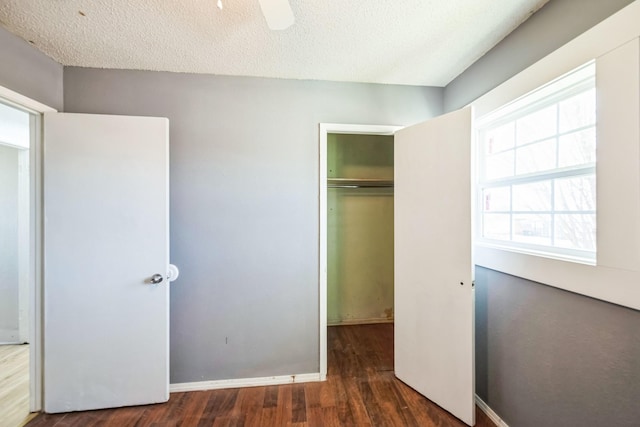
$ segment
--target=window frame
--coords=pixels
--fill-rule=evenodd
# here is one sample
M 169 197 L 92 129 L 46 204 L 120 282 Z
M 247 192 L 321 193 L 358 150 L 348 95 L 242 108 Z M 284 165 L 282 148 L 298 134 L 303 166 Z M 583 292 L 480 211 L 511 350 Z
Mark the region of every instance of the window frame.
M 547 285 L 634 309 L 640 311 L 640 187 L 640 78 L 640 14 L 640 1 L 635 1 L 587 31 L 472 102 L 476 117 L 481 117 L 595 58 L 598 69 L 596 78 L 598 102 L 597 132 L 598 148 L 596 195 L 598 212 L 597 227 L 598 257 L 595 265 L 590 265 L 494 248 L 475 243 L 473 248 L 475 265 L 487 268 Z
M 485 135 L 488 131 L 516 121 L 531 114 L 561 103 L 577 95 L 596 89 L 596 80 L 597 68 L 593 59 L 580 66 L 484 116 L 476 121 L 475 129 L 478 146 L 476 161 L 477 178 L 475 195 L 476 199 L 476 212 L 474 216 L 475 228 L 475 242 L 480 245 L 567 261 L 595 265 L 597 257 L 597 247 L 593 250 L 588 250 L 522 242 L 513 239 L 513 215 L 522 214 L 540 214 L 551 216 L 550 237 L 552 244 L 555 236 L 555 216 L 564 213 L 556 211 L 553 189 L 550 196 L 550 209 L 543 211 L 513 211 L 513 186 L 551 181 L 568 178 L 589 177 L 596 179 L 596 161 L 579 165 L 561 167 L 517 175 L 515 169 L 510 177 L 486 178 L 485 168 L 486 164 Z M 485 213 L 506 214 L 510 215 L 510 240 L 496 239 L 483 236 Z M 559 140 L 563 136 L 590 129 L 597 130 L 597 116 L 595 122 L 586 126 L 580 126 L 564 132 L 560 131 L 558 122 L 556 122 L 556 132 L 548 137 L 535 139 L 519 145 L 515 138 L 513 147 L 492 154 L 506 153 L 510 151 L 514 152 L 513 168 L 517 168 L 517 150 L 529 146 L 555 138 L 555 149 L 557 154 L 559 147 Z M 507 187 L 511 187 L 510 207 L 509 211 L 488 212 L 483 208 L 484 200 L 483 193 L 485 189 Z M 585 214 L 596 215 L 597 223 L 597 203 L 593 210 L 567 212 L 567 214 Z

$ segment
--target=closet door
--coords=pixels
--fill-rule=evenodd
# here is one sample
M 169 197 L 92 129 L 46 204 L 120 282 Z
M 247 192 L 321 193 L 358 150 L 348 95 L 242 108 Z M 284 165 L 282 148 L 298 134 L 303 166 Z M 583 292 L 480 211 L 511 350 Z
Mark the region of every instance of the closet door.
M 397 131 L 395 137 L 395 372 L 398 378 L 469 425 L 475 425 L 474 320 L 474 292 L 472 284 L 471 231 L 471 109 L 467 108 Z

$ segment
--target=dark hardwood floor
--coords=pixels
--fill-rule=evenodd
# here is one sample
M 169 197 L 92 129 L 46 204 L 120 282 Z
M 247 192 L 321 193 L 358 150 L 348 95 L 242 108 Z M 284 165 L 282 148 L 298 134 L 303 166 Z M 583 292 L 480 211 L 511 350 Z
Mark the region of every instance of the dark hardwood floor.
M 463 427 L 463 423 L 395 378 L 393 374 L 393 324 L 328 327 L 328 377 L 326 382 L 181 393 L 173 393 L 168 403 L 155 405 L 52 415 L 42 414 L 29 423 L 28 427 L 52 426 L 59 427 L 111 426 L 115 427 L 138 426 L 261 426 L 322 426 L 388 426 Z M 476 409 L 477 427 L 495 426 L 482 411 Z

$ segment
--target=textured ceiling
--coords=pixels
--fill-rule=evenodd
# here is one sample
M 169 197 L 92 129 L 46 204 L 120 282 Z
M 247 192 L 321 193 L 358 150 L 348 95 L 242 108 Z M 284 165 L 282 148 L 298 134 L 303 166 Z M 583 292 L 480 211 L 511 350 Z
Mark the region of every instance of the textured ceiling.
M 285 31 L 272 31 L 268 29 L 257 0 L 223 0 L 223 11 L 216 7 L 216 0 L 0 0 L 0 23 L 63 65 L 105 68 L 150 70 L 284 78 L 440 86 L 447 84 L 544 4 L 544 0 L 290 0 L 296 22 Z

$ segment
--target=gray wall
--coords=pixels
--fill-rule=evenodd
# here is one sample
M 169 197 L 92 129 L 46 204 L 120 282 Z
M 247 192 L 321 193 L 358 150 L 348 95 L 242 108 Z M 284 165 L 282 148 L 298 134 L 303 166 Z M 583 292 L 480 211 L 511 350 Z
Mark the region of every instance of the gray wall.
M 640 312 L 479 267 L 476 271 L 476 380 L 477 394 L 511 427 L 565 426 L 637 426 L 640 418 L 640 326 Z
M 19 289 L 18 238 L 18 149 L 0 145 L 0 343 L 5 342 L 14 343 L 19 341 Z
M 588 29 L 633 1 L 634 0 L 551 0 L 503 40 L 445 87 L 444 103 L 445 111 L 451 111 L 465 105 L 474 100 L 568 42 Z
M 53 60 L 37 50 L 27 42 L 0 27 L 0 85 L 33 99 L 58 110 L 62 110 L 63 104 L 63 67 Z
M 299 81 L 132 71 L 64 68 L 65 110 L 71 112 L 164 116 L 170 118 L 171 156 L 171 259 L 181 270 L 180 279 L 171 285 L 171 383 L 319 372 L 318 302 L 318 161 L 318 122 L 389 124 L 412 124 L 442 112 L 442 89 L 417 87 Z
M 318 218 L 317 122 L 409 124 L 442 112 L 442 89 L 293 81 L 67 68 L 64 74 L 66 111 L 167 116 L 171 119 L 172 260 L 182 268 L 181 279 L 172 285 L 172 382 L 178 382 L 310 372 L 318 370 L 317 222 Z M 477 382 L 479 395 L 511 426 L 631 425 L 640 415 L 628 399 L 639 396 L 638 312 L 484 269 L 477 269 Z M 451 110 L 473 100 L 627 4 L 630 0 L 553 0 L 444 89 L 445 110 Z M 19 39 L 0 29 L 3 59 L 0 63 L 0 84 L 57 108 L 62 105 L 61 67 Z
M 637 404 L 640 386 L 640 312 L 482 268 L 476 268 L 476 355 L 477 393 L 508 425 L 517 427 L 534 426 L 636 426 L 640 417 L 640 408 Z M 445 110 L 451 110 L 466 104 L 493 88 L 631 2 L 627 0 L 551 0 L 548 4 L 445 88 Z

